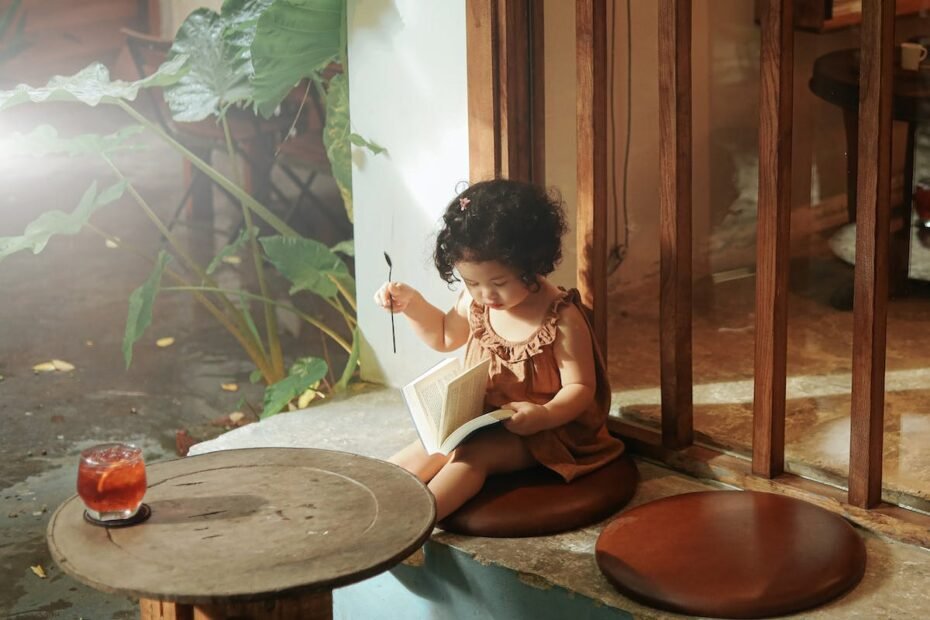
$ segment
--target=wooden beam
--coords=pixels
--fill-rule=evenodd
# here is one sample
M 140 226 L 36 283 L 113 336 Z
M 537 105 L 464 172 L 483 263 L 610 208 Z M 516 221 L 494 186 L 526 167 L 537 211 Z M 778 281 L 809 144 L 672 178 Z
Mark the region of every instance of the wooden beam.
M 499 110 L 497 42 L 497 0 L 466 0 L 467 103 L 468 117 L 470 178 L 472 183 L 499 177 L 501 172 L 501 132 Z
M 602 350 L 606 352 L 607 320 L 606 296 L 607 272 L 607 103 L 606 0 L 577 0 L 576 5 L 577 89 L 576 94 L 577 142 L 577 214 L 576 229 L 578 258 L 577 269 L 578 288 L 583 302 L 594 311 L 593 324 L 596 339 Z
M 888 250 L 890 206 L 892 103 L 895 4 L 882 0 L 863 0 L 861 43 L 856 253 L 854 294 L 851 435 L 849 481 L 849 503 L 861 507 L 876 506 L 881 499 L 885 360 L 888 288 Z
M 691 40 L 691 0 L 660 0 L 658 9 L 659 133 L 660 180 L 659 184 L 660 268 L 660 358 L 663 444 L 669 447 L 683 447 L 691 444 L 693 439 L 692 373 L 692 240 L 692 215 Z
M 753 436 L 753 473 L 769 478 L 779 475 L 784 469 L 788 277 L 790 248 L 790 221 L 792 180 L 793 42 L 792 0 L 765 0 L 761 9 L 761 72 L 757 241 Z
M 530 67 L 530 110 L 532 120 L 530 124 L 531 136 L 531 145 L 530 154 L 532 158 L 530 173 L 530 180 L 539 185 L 546 186 L 545 161 L 545 69 L 544 4 L 544 0 L 529 0 L 530 38 L 531 42 L 529 63 Z

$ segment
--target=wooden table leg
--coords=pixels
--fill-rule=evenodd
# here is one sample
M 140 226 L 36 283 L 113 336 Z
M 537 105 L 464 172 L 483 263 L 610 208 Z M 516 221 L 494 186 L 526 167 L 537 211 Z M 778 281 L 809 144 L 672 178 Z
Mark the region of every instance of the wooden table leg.
M 140 599 L 140 620 L 323 620 L 332 620 L 332 592 L 328 590 L 288 598 L 240 603 L 223 603 L 208 605 L 190 605 L 145 599 Z

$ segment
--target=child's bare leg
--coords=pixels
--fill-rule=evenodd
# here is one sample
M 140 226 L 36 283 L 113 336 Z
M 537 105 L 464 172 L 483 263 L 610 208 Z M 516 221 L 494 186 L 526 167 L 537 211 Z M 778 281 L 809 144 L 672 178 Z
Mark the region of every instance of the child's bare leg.
M 412 473 L 425 483 L 429 482 L 449 459 L 448 455 L 436 454 L 430 455 L 425 450 L 419 440 L 416 440 L 392 456 L 388 460 Z
M 520 470 L 533 466 L 537 462 L 524 444 L 520 437 L 502 428 L 495 428 L 479 435 L 461 445 L 453 451 L 449 460 L 432 479 L 428 485 L 437 502 L 437 520 L 441 520 L 456 510 L 480 491 L 488 475 Z

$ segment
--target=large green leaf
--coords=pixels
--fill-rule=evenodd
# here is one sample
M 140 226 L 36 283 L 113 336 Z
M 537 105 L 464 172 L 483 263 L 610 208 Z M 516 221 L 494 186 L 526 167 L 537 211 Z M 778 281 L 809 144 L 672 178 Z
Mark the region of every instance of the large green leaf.
M 24 103 L 32 102 L 36 103 L 62 101 L 83 103 L 90 106 L 101 104 L 112 104 L 123 100 L 134 101 L 140 88 L 152 86 L 167 86 L 179 80 L 186 70 L 185 65 L 188 59 L 184 56 L 178 56 L 160 66 L 158 70 L 146 78 L 132 82 L 127 82 L 119 80 L 111 81 L 107 67 L 99 63 L 92 64 L 72 76 L 55 76 L 43 87 L 32 87 L 22 83 L 12 90 L 0 92 L 0 111 Z
M 335 245 L 331 247 L 331 251 L 341 253 L 347 256 L 351 257 L 355 257 L 354 239 L 348 239 L 339 242 Z
M 162 275 L 166 266 L 172 258 L 162 249 L 157 256 L 153 270 L 145 282 L 130 295 L 127 322 L 122 347 L 126 368 L 130 368 L 133 345 L 143 334 L 151 322 L 154 301 L 159 291 Z
M 270 117 L 281 102 L 300 80 L 318 74 L 333 61 L 338 61 L 344 48 L 343 31 L 346 0 L 276 0 L 259 18 L 252 47 L 252 62 L 254 66 L 253 95 L 259 110 L 265 117 Z
M 325 377 L 328 367 L 324 360 L 312 357 L 298 359 L 291 367 L 288 377 L 266 388 L 264 396 L 262 418 L 276 414 L 283 410 L 291 400 L 295 399 L 308 389 Z
M 30 249 L 36 254 L 43 250 L 53 235 L 58 234 L 70 235 L 79 232 L 97 209 L 119 198 L 126 189 L 127 184 L 121 181 L 109 187 L 97 195 L 97 184 L 95 180 L 84 194 L 74 211 L 70 213 L 55 210 L 44 213 L 26 226 L 23 235 L 11 237 L 0 237 L 0 260 L 18 251 Z
M 221 9 L 221 14 L 228 23 L 224 35 L 227 45 L 232 46 L 235 57 L 247 61 L 250 67 L 250 76 L 253 72 L 251 68 L 251 46 L 254 40 L 257 24 L 262 13 L 272 4 L 274 0 L 225 0 Z
M 0 141 L 0 151 L 8 155 L 23 155 L 40 156 L 54 154 L 64 154 L 70 156 L 82 156 L 92 154 L 109 154 L 117 151 L 138 149 L 143 147 L 138 143 L 129 143 L 129 139 L 145 130 L 142 126 L 130 126 L 110 135 L 84 134 L 68 138 L 61 137 L 53 126 L 40 125 L 28 134 L 13 133 L 8 139 Z
M 345 74 L 340 74 L 335 76 L 330 80 L 326 98 L 326 120 L 323 133 L 323 139 L 333 176 L 337 183 L 350 221 L 354 221 L 351 188 L 352 168 L 349 111 L 349 100 L 348 83 Z
M 189 56 L 189 71 L 165 91 L 165 96 L 175 120 L 186 122 L 201 121 L 213 115 L 218 115 L 229 105 L 250 100 L 251 92 L 249 81 L 251 74 L 251 64 L 248 58 L 243 58 L 241 49 L 227 41 L 225 36 L 230 25 L 230 20 L 208 8 L 200 8 L 191 13 L 180 26 L 169 54 L 169 58 Z
M 332 298 L 338 296 L 338 289 L 333 281 L 334 278 L 354 289 L 354 282 L 345 263 L 322 243 L 311 239 L 274 236 L 259 239 L 269 260 L 292 284 L 290 295 L 306 289 L 323 297 Z

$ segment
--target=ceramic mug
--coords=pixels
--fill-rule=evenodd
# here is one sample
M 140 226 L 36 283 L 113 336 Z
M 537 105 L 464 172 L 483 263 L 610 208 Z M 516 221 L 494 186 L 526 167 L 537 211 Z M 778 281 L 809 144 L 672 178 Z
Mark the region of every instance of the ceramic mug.
M 905 70 L 917 71 L 921 62 L 927 58 L 928 52 L 927 48 L 917 43 L 905 42 L 901 44 L 901 67 Z

